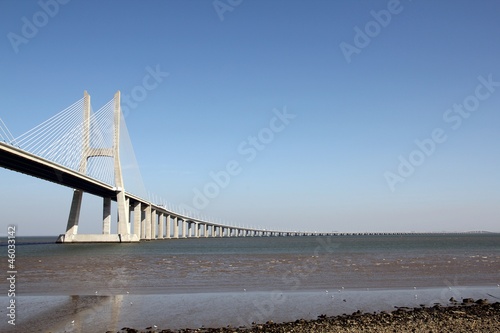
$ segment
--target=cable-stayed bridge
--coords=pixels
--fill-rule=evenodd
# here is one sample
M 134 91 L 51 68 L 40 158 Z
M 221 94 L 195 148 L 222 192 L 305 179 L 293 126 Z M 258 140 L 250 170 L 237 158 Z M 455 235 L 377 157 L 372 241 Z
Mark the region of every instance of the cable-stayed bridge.
M 124 121 L 120 106 L 120 91 L 112 99 L 96 112 L 92 111 L 89 94 L 84 91 L 84 97 L 46 121 L 15 139 L 0 118 L 0 166 L 9 169 L 72 188 L 74 191 L 65 233 L 60 235 L 58 241 L 63 243 L 80 242 L 136 242 L 143 240 L 200 237 L 234 237 L 312 235 L 316 233 L 237 227 L 214 222 L 203 218 L 196 218 L 183 213 L 175 212 L 164 205 L 152 202 L 137 193 L 131 193 L 126 190 L 120 158 L 120 132 Z M 103 198 L 102 234 L 78 234 L 83 193 L 89 193 Z M 116 201 L 117 211 L 117 234 L 111 233 L 111 213 L 112 201 Z

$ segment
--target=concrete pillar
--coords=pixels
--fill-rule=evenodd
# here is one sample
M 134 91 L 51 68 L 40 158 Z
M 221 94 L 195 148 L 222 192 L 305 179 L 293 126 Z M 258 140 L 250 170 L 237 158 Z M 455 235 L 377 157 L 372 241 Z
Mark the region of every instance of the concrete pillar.
M 176 239 L 180 238 L 179 237 L 179 227 L 178 222 L 179 224 L 178 218 L 176 215 L 174 218 L 174 233 L 173 237 Z
M 146 239 L 146 208 L 142 206 L 141 207 L 141 225 L 140 229 L 141 229 L 140 235 L 140 239 Z
M 204 230 L 204 237 L 207 238 L 208 236 L 208 227 L 206 223 L 203 224 Z
M 171 238 L 171 216 L 168 214 L 166 214 L 166 238 L 169 239 Z
M 134 229 L 133 234 L 135 234 L 138 238 L 142 238 L 141 233 L 141 217 L 142 213 L 141 208 L 141 203 L 139 202 L 135 202 L 133 207 L 134 225 Z
M 195 222 L 195 237 L 198 238 L 200 237 L 200 227 L 199 223 Z
M 157 210 L 152 208 L 151 213 L 151 239 L 156 239 L 157 215 Z
M 187 226 L 187 222 L 186 220 L 182 220 L 182 238 L 187 238 L 186 233 Z
M 103 234 L 110 234 L 111 224 L 111 198 L 103 198 Z
M 145 239 L 150 240 L 151 238 L 151 214 L 152 214 L 150 205 L 147 205 L 145 211 Z
M 83 195 L 83 191 L 75 189 L 73 195 L 67 226 L 65 236 L 65 238 L 70 238 L 77 234 L 80 214 Z
M 188 229 L 187 233 L 187 237 L 192 237 L 193 235 L 193 222 L 187 222 L 187 229 L 188 227 L 187 231 Z
M 130 198 L 126 197 L 125 206 L 125 211 L 127 218 L 127 223 L 126 232 L 129 237 L 130 237 L 132 229 L 131 231 L 131 227 L 130 212 Z
M 164 215 L 163 213 L 159 213 L 158 218 L 158 222 L 159 226 L 158 231 L 158 239 L 163 239 L 164 237 Z

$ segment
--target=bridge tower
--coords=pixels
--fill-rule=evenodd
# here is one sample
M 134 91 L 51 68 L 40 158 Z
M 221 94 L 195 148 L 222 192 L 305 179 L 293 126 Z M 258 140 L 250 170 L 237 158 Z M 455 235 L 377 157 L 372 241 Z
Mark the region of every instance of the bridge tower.
M 124 242 L 139 241 L 138 237 L 134 234 L 130 234 L 130 225 L 129 221 L 130 217 L 129 202 L 125 195 L 124 185 L 120 160 L 120 124 L 121 120 L 120 97 L 120 90 L 114 96 L 114 107 L 112 127 L 113 137 L 113 146 L 99 148 L 91 147 L 91 130 L 90 95 L 84 90 L 83 122 L 82 139 L 82 153 L 79 169 L 80 173 L 87 174 L 88 159 L 95 157 L 108 157 L 113 158 L 114 173 L 116 193 L 116 198 L 108 197 L 103 198 L 103 217 L 102 234 L 92 234 L 78 235 L 78 228 L 80 217 L 81 206 L 84 192 L 79 189 L 74 189 L 72 201 L 65 234 L 60 236 L 58 242 L 111 242 L 115 241 Z M 116 236 L 111 234 L 111 203 L 112 199 L 116 199 L 118 211 L 118 223 Z

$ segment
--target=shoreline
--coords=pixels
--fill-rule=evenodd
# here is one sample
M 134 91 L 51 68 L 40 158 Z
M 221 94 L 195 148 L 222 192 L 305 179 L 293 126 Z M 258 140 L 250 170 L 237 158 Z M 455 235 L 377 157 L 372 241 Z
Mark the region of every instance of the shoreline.
M 348 314 L 356 318 L 375 313 L 379 314 L 390 313 L 398 309 L 407 311 L 411 309 L 433 308 L 437 302 L 442 309 L 451 306 L 460 306 L 461 300 L 469 300 L 466 305 L 471 307 L 470 299 L 488 299 L 489 303 L 494 304 L 500 300 L 500 287 L 470 287 L 462 287 L 359 290 L 348 289 L 313 291 L 271 292 L 245 291 L 229 293 L 215 293 L 146 295 L 141 294 L 48 296 L 20 296 L 15 300 L 19 310 L 16 328 L 18 332 L 24 332 L 28 328 L 38 327 L 38 332 L 62 333 L 95 332 L 128 332 L 122 328 L 134 328 L 130 332 L 167 332 L 230 332 L 219 329 L 231 327 L 236 332 L 235 328 L 245 327 L 252 328 L 257 323 L 267 330 L 265 322 L 284 323 L 296 323 L 297 319 L 302 320 L 302 324 L 311 323 L 324 313 L 320 320 L 341 316 Z M 219 331 L 193 330 L 200 327 L 218 327 Z M 4 331 L 2 327 L 6 323 L 0 323 L 0 331 Z M 253 332 L 247 329 L 241 332 Z M 289 329 L 282 332 L 293 332 Z M 499 317 L 497 308 L 496 317 Z
M 275 323 L 271 321 L 261 324 L 254 324 L 250 327 L 226 327 L 170 330 L 159 327 L 148 327 L 142 330 L 124 327 L 116 333 L 211 333 L 218 332 L 222 333 L 285 332 L 305 333 L 318 332 L 349 332 L 353 333 L 362 332 L 450 332 L 458 333 L 464 332 L 500 332 L 500 302 L 490 303 L 484 299 L 473 300 L 469 298 L 460 303 L 451 301 L 455 304 L 443 307 L 437 304 L 431 307 L 421 307 L 417 308 L 397 307 L 393 312 L 364 313 L 359 310 L 353 313 L 329 317 L 323 314 L 312 320 L 298 319 L 292 322 Z

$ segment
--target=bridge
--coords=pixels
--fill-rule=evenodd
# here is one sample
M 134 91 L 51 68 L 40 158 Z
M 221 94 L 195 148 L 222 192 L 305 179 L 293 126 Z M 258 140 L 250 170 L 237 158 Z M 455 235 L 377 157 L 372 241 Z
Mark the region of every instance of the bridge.
M 142 240 L 211 237 L 295 236 L 318 235 L 329 235 L 326 233 L 302 232 L 239 227 L 223 224 L 173 211 L 162 204 L 155 203 L 138 195 L 127 191 L 124 183 L 120 158 L 120 130 L 123 119 L 120 104 L 120 92 L 116 92 L 113 99 L 96 112 L 92 112 L 89 94 L 85 90 L 83 98 L 36 127 L 15 139 L 0 118 L 0 166 L 15 171 L 74 189 L 65 233 L 60 235 L 57 242 L 62 243 L 101 242 L 138 242 Z M 79 234 L 80 213 L 84 192 L 103 198 L 102 213 L 102 234 Z M 116 202 L 117 210 L 117 234 L 111 234 L 111 213 L 112 201 Z

